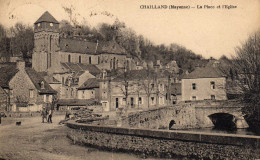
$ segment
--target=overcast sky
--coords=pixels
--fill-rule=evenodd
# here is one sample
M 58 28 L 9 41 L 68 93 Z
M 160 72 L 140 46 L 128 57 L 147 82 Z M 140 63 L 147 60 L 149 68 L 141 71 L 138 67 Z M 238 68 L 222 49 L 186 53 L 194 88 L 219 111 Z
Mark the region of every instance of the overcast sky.
M 47 10 L 59 21 L 63 19 L 69 19 L 63 8 L 73 6 L 78 14 L 78 20 L 86 22 L 89 26 L 95 26 L 101 22 L 112 23 L 117 18 L 126 23 L 127 26 L 135 30 L 137 34 L 141 34 L 157 44 L 165 44 L 176 43 L 182 45 L 198 54 L 200 54 L 207 58 L 211 56 L 218 58 L 222 55 L 231 56 L 234 52 L 234 48 L 246 40 L 248 36 L 260 28 L 260 0 L 172 0 L 56 0 L 58 1 L 50 0 L 0 0 L 0 22 L 8 28 L 17 22 L 20 21 L 26 24 L 32 24 Z M 192 7 L 197 7 L 197 5 L 236 5 L 237 9 L 206 9 L 172 10 L 168 9 L 164 10 L 155 9 L 151 10 L 140 9 L 140 5 L 189 5 Z

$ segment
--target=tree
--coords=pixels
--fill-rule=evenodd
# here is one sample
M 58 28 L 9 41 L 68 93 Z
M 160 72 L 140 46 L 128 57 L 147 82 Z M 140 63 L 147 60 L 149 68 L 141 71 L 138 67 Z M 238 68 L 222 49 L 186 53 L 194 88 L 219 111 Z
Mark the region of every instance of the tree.
M 34 45 L 34 35 L 33 28 L 29 26 L 25 26 L 24 24 L 20 23 L 16 23 L 15 26 L 10 29 L 12 35 L 11 40 L 10 50 L 12 55 L 22 55 L 23 58 L 26 58 L 31 57 L 33 51 Z
M 243 111 L 247 116 L 249 119 L 260 124 L 260 115 L 259 117 L 260 109 L 260 100 L 259 102 L 260 96 L 260 31 L 258 31 L 252 36 L 250 36 L 246 42 L 236 49 L 236 54 L 234 58 L 233 56 L 233 65 L 236 72 L 234 73 L 238 74 L 238 78 L 239 84 L 241 88 L 243 91 L 243 101 L 247 103 L 248 105 L 244 107 Z

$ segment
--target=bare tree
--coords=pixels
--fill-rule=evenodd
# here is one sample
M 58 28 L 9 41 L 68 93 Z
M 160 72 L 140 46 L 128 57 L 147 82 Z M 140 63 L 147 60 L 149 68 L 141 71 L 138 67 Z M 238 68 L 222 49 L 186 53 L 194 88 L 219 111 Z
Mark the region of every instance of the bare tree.
M 141 82 L 141 85 L 143 89 L 144 90 L 146 95 L 148 108 L 150 108 L 150 100 L 153 89 L 154 79 L 151 77 L 153 77 L 152 74 L 153 76 L 152 70 L 148 67 L 147 71 L 146 69 L 144 73 L 144 75 L 145 73 L 144 78 Z
M 251 118 L 254 122 L 258 121 L 260 124 L 260 118 L 259 114 L 260 110 L 260 100 L 259 102 L 260 96 L 260 31 L 258 31 L 258 32 L 248 38 L 248 39 L 242 46 L 237 48 L 235 57 L 233 57 L 233 61 L 234 69 L 236 70 L 236 74 L 238 74 L 238 78 L 239 84 L 242 90 L 243 90 L 244 102 L 245 102 L 250 105 L 245 106 L 243 110 L 247 116 Z

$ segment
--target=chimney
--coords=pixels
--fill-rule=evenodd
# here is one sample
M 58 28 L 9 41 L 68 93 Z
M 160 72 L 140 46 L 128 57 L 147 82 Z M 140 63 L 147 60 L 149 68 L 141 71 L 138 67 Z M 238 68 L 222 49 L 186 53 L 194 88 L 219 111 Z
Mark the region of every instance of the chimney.
M 25 62 L 23 61 L 17 61 L 16 64 L 17 69 L 20 71 L 20 70 L 24 70 L 25 68 Z

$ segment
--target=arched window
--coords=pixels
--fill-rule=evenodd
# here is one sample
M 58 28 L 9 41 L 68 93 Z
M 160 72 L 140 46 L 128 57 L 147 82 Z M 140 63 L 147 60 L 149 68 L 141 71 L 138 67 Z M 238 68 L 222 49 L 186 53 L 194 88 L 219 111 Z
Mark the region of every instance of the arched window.
M 100 64 L 100 57 L 98 57 L 98 64 Z
M 115 58 L 114 56 L 113 63 L 113 69 L 115 69 L 115 65 L 116 61 L 115 62 Z
M 72 56 L 68 55 L 68 60 L 69 64 L 71 61 L 71 57 Z
M 79 63 L 81 63 L 81 56 L 79 56 Z
M 49 43 L 50 47 L 50 52 L 52 48 L 52 35 L 50 35 L 50 45 Z
M 91 57 L 89 57 L 89 64 L 91 64 Z

